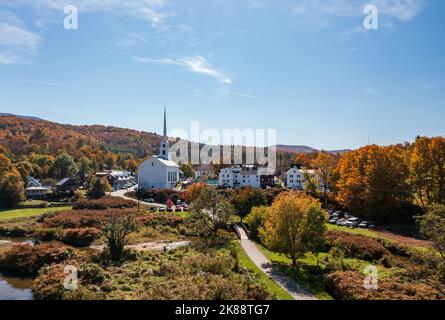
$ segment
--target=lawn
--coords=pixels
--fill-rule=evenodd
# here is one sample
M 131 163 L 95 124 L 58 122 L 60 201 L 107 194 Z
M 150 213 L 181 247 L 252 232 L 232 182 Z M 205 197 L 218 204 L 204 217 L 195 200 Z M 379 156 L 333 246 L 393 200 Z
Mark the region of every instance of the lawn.
M 299 266 L 301 266 L 297 269 L 292 268 L 291 263 L 291 259 L 282 254 L 273 252 L 266 249 L 263 245 L 257 244 L 257 246 L 269 260 L 273 263 L 282 271 L 294 279 L 313 294 L 317 299 L 324 300 L 332 300 L 332 297 L 325 291 L 324 287 L 322 274 L 318 269 L 315 256 L 307 256 L 304 258 L 298 260 Z
M 60 211 L 66 210 L 70 210 L 72 206 L 62 206 L 64 207 L 44 208 L 32 208 L 20 209 L 4 210 L 0 210 L 0 221 L 4 220 L 8 220 L 12 219 L 21 218 L 31 217 L 41 215 L 45 213 L 59 212 Z
M 237 252 L 240 265 L 241 265 L 248 269 L 253 273 L 259 277 L 261 281 L 266 287 L 269 292 L 276 295 L 278 300 L 293 300 L 292 296 L 289 294 L 280 286 L 273 280 L 260 270 L 249 258 L 241 247 L 237 241 L 236 244 Z
M 354 234 L 362 235 L 368 237 L 376 239 L 380 239 L 391 242 L 396 243 L 402 244 L 415 249 L 425 250 L 425 248 L 429 247 L 430 243 L 428 241 L 400 235 L 387 231 L 374 230 L 364 229 L 352 229 L 344 227 L 334 225 L 330 224 L 326 224 L 327 230 L 348 232 Z

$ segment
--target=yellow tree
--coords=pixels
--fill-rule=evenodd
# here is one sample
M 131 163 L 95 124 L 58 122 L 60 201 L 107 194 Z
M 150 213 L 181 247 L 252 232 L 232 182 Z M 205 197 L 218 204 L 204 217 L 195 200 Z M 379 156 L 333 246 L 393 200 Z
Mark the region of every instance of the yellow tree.
M 439 204 L 445 204 L 445 138 L 441 137 L 435 137 L 431 138 L 423 137 L 417 137 L 410 159 L 410 180 L 419 200 L 422 205 Z
M 325 214 L 322 210 L 319 201 L 307 195 L 296 192 L 287 192 L 279 195 L 270 208 L 264 226 L 260 231 L 260 237 L 262 241 L 269 249 L 286 254 L 291 258 L 294 268 L 297 264 L 297 259 L 301 257 L 307 252 L 317 250 L 323 242 L 323 238 L 325 230 Z
M 337 167 L 338 178 L 336 187 L 337 191 L 336 200 L 343 206 L 353 211 L 357 214 L 369 218 L 375 218 L 384 220 L 391 218 L 390 213 L 394 213 L 406 203 L 411 198 L 410 188 L 408 181 L 409 171 L 403 155 L 403 151 L 401 146 L 380 147 L 376 145 L 364 147 L 355 151 L 347 153 L 341 158 Z

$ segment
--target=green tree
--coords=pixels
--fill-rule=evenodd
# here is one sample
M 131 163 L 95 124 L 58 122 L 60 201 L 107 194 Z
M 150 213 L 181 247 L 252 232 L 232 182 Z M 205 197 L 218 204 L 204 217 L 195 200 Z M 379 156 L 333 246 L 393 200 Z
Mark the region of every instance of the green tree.
M 118 217 L 114 215 L 107 222 L 104 226 L 103 231 L 105 237 L 107 241 L 107 247 L 110 259 L 115 261 L 119 261 L 124 257 L 125 253 L 125 246 L 128 242 L 128 235 L 133 232 L 137 230 L 138 226 L 132 214 L 125 217 Z
M 180 169 L 183 173 L 186 178 L 193 178 L 194 176 L 194 172 L 193 168 L 190 164 L 186 163 L 182 164 L 180 164 Z
M 91 162 L 88 158 L 84 157 L 83 157 L 79 159 L 78 164 L 78 175 L 79 183 L 82 185 L 84 185 L 86 181 L 86 177 L 91 173 Z
M 248 187 L 246 188 L 242 188 L 237 190 L 234 194 L 231 201 L 237 215 L 241 218 L 241 222 L 243 222 L 243 218 L 247 216 L 251 211 L 253 207 L 261 206 L 267 204 L 267 199 L 260 190 Z
M 105 196 L 106 192 L 110 192 L 112 189 L 107 179 L 105 178 L 94 178 L 96 179 L 92 180 L 91 187 L 88 192 L 88 197 L 90 198 L 97 199 Z
M 246 218 L 245 221 L 248 225 L 249 229 L 249 234 L 250 238 L 256 241 L 261 241 L 260 236 L 260 229 L 263 228 L 265 222 L 268 216 L 268 207 L 264 206 L 260 206 L 258 207 L 254 207 Z
M 323 240 L 325 220 L 319 201 L 309 196 L 295 192 L 287 192 L 279 195 L 270 208 L 268 216 L 263 227 L 260 231 L 260 236 L 262 241 L 269 249 L 286 254 L 291 258 L 293 266 L 297 267 L 297 259 L 301 257 L 308 252 L 317 249 Z
M 200 232 L 214 236 L 216 236 L 219 229 L 227 229 L 228 225 L 231 221 L 234 211 L 233 207 L 227 199 L 221 196 L 214 188 L 207 186 L 203 186 L 199 195 L 192 203 L 192 219 Z
M 53 166 L 55 173 L 56 177 L 60 179 L 74 176 L 77 170 L 77 168 L 73 158 L 66 152 L 62 152 L 55 158 Z
M 414 258 L 421 262 L 413 266 L 411 273 L 416 278 L 439 292 L 444 298 L 445 294 L 445 206 L 439 205 L 431 207 L 425 215 L 417 217 L 415 221 L 419 224 L 420 231 L 426 238 L 430 240 L 433 251 L 430 253 L 426 252 L 418 253 Z

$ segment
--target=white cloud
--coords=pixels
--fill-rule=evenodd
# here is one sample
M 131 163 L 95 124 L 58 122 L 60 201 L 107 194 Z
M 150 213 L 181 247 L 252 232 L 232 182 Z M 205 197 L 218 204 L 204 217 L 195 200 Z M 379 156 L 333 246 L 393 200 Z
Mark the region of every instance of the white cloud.
M 291 8 L 294 14 L 303 15 L 309 15 L 315 13 L 335 16 L 352 17 L 363 16 L 363 10 L 366 5 L 375 5 L 378 9 L 380 14 L 391 18 L 395 18 L 401 21 L 409 21 L 418 15 L 421 11 L 425 3 L 425 0 L 297 0 L 292 3 Z
M 35 54 L 41 41 L 40 37 L 24 27 L 21 21 L 11 14 L 5 14 L 0 17 L 0 64 L 28 63 L 28 58 Z
M 161 59 L 143 58 L 139 57 L 133 57 L 133 60 L 143 63 L 154 63 L 170 65 L 176 65 L 182 67 L 191 72 L 206 75 L 215 78 L 221 82 L 227 84 L 231 84 L 232 80 L 222 71 L 213 67 L 204 57 L 200 56 L 196 56 L 192 57 L 187 57 L 176 59 L 171 59 L 167 58 Z
M 170 15 L 163 11 L 163 8 L 167 0 L 20 0 L 16 1 L 4 0 L 0 0 L 0 5 L 3 5 L 7 7 L 18 6 L 30 6 L 40 11 L 45 11 L 50 12 L 55 11 L 63 13 L 63 8 L 67 5 L 73 5 L 77 7 L 80 15 L 84 12 L 98 12 L 111 13 L 119 15 L 124 14 L 150 22 L 153 27 L 161 25 L 164 19 Z
M 247 98 L 253 99 L 257 99 L 257 97 L 256 96 L 244 93 L 237 92 L 231 91 L 227 91 L 228 94 L 234 95 Z

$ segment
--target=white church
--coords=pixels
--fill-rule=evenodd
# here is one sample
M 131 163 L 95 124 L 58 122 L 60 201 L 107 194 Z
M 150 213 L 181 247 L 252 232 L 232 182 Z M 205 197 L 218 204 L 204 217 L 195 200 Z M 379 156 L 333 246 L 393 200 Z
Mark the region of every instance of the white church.
M 169 143 L 167 135 L 166 118 L 166 110 L 164 107 L 164 122 L 163 137 L 160 148 L 160 155 L 152 157 L 140 164 L 138 171 L 138 182 L 140 190 L 161 189 L 172 189 L 179 183 L 180 170 L 179 165 L 170 160 L 169 151 Z

